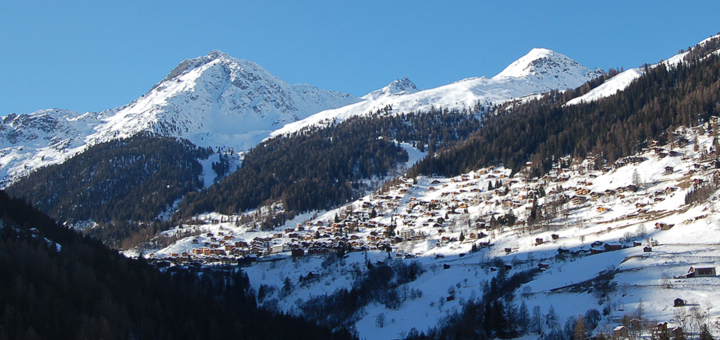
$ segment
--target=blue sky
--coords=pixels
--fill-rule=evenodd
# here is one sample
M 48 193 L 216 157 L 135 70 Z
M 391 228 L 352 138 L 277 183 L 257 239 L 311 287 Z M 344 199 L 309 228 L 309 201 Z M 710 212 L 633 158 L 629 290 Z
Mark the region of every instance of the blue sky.
M 534 47 L 548 48 L 564 54 L 589 67 L 636 67 L 645 62 L 657 62 L 720 31 L 720 1 L 394 1 L 133 1 L 27 1 L 0 2 L 0 117 L 12 113 L 27 113 L 46 108 L 59 108 L 80 111 L 98 111 L 124 105 L 145 93 L 184 59 L 196 57 L 217 49 L 238 58 L 255 61 L 270 72 L 290 83 L 308 83 L 324 89 L 347 92 L 360 96 L 384 86 L 393 80 L 407 76 L 421 89 L 436 87 L 468 77 L 494 75 Z

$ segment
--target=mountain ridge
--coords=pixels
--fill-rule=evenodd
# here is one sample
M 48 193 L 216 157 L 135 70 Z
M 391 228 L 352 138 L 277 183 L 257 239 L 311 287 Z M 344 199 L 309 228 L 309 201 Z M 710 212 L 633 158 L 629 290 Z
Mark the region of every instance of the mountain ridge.
M 141 132 L 148 132 L 163 136 L 184 138 L 199 146 L 234 152 L 244 151 L 254 146 L 280 125 L 303 118 L 315 112 L 352 103 L 359 100 L 352 95 L 319 89 L 309 84 L 291 85 L 272 75 L 254 62 L 235 59 L 219 51 L 212 51 L 208 55 L 183 61 L 149 91 L 137 99 L 123 106 L 105 111 L 80 113 L 68 110 L 41 110 L 28 114 L 2 116 L 0 131 L 0 186 L 5 186 L 17 178 L 41 166 L 59 163 L 95 144 L 134 135 Z
M 390 112 L 430 111 L 434 107 L 453 109 L 471 108 L 478 103 L 488 105 L 560 88 L 564 89 L 578 86 L 603 71 L 588 69 L 562 54 L 545 49 L 534 49 L 494 77 L 467 78 L 445 86 L 421 91 L 406 77 L 359 98 L 346 94 L 319 89 L 309 84 L 290 85 L 251 61 L 237 59 L 217 50 L 202 56 L 182 61 L 148 92 L 124 106 L 99 112 L 80 113 L 68 110 L 53 109 L 3 117 L 0 126 L 0 187 L 4 187 L 16 179 L 41 166 L 61 163 L 91 146 L 102 142 L 129 137 L 141 132 L 149 132 L 160 136 L 184 138 L 197 145 L 236 154 L 252 148 L 265 138 L 295 131 L 307 126 L 316 125 L 390 108 Z
M 423 111 L 429 111 L 434 107 L 462 110 L 475 107 L 479 102 L 483 105 L 498 105 L 510 100 L 558 89 L 563 90 L 577 87 L 604 73 L 601 69 L 589 69 L 562 54 L 546 49 L 533 49 L 527 54 L 511 64 L 502 72 L 492 78 L 482 77 L 467 78 L 447 85 L 410 93 L 400 92 L 396 95 L 386 95 L 395 82 L 382 89 L 362 97 L 363 101 L 338 108 L 320 112 L 302 120 L 288 124 L 272 133 L 273 136 L 296 132 L 307 127 L 341 121 L 353 116 L 370 114 L 390 106 L 394 114 Z

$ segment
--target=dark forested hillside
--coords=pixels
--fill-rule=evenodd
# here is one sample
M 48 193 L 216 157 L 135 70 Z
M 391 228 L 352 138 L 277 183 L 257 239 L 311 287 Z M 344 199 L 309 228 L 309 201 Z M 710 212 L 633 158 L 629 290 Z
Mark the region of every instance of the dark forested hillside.
M 672 134 L 674 128 L 680 126 L 695 126 L 707 120 L 713 115 L 720 115 L 720 57 L 716 54 L 695 52 L 688 55 L 687 63 L 680 64 L 676 67 L 668 67 L 664 64 L 646 68 L 645 75 L 636 80 L 626 89 L 612 96 L 587 104 L 564 106 L 565 102 L 578 94 L 574 91 L 563 93 L 553 92 L 524 105 L 506 105 L 493 114 L 485 115 L 484 126 L 464 142 L 440 152 L 437 157 L 425 159 L 410 171 L 411 176 L 422 174 L 438 174 L 452 176 L 488 165 L 501 164 L 518 172 L 528 161 L 533 163 L 535 176 L 549 170 L 553 158 L 568 155 L 583 157 L 592 155 L 601 160 L 595 164 L 614 161 L 639 150 L 654 139 L 662 144 L 674 141 Z M 705 50 L 702 46 L 695 49 Z
M 244 339 L 352 339 L 351 335 L 343 330 L 337 333 L 298 318 L 270 313 L 257 307 L 246 275 L 237 269 L 207 271 L 201 276 L 190 270 L 176 271 L 173 275 L 160 272 L 144 262 L 126 258 L 97 241 L 79 235 L 61 226 L 20 199 L 12 199 L 4 191 L 0 191 L 0 339 L 214 339 L 221 338 Z
M 134 137 L 99 144 L 61 164 L 41 168 L 5 189 L 12 195 L 25 198 L 35 206 L 58 220 L 71 222 L 89 220 L 100 222 L 152 221 L 171 204 L 188 192 L 202 188 L 201 178 L 202 168 L 197 159 L 207 158 L 211 151 L 198 148 L 184 140 L 139 135 Z
M 427 113 L 415 113 L 396 115 L 385 115 L 392 110 L 389 106 L 368 117 L 357 117 L 329 127 L 308 129 L 290 136 L 274 138 L 264 142 L 248 152 L 240 169 L 206 191 L 189 194 L 184 201 L 181 210 L 185 217 L 205 211 L 217 211 L 230 214 L 255 208 L 267 201 L 281 201 L 286 209 L 293 211 L 303 211 L 326 208 L 357 198 L 361 180 L 377 176 L 385 176 L 401 162 L 407 161 L 408 155 L 395 141 L 412 143 L 422 149 L 434 150 L 439 146 L 449 145 L 466 137 L 480 126 L 472 114 L 437 109 Z

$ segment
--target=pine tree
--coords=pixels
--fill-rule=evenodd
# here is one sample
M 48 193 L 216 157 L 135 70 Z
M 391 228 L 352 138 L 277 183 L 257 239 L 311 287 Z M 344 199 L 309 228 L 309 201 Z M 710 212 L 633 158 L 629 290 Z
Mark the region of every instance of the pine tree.
M 527 334 L 529 330 L 530 322 L 530 316 L 529 311 L 525 302 L 526 301 L 522 301 L 520 308 L 518 313 L 519 313 L 518 321 L 521 334 Z
M 700 328 L 700 340 L 714 340 L 714 339 L 708 328 L 707 324 L 703 324 Z
M 557 328 L 559 327 L 559 323 L 558 316 L 555 310 L 553 305 L 551 305 L 546 316 L 546 325 L 551 329 Z

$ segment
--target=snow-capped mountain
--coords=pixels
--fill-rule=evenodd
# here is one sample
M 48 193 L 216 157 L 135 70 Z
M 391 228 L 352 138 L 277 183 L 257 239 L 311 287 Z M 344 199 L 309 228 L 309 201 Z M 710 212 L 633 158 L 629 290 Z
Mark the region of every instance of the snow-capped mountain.
M 602 69 L 589 69 L 564 55 L 547 49 L 535 48 L 492 78 L 485 77 L 464 79 L 448 85 L 416 92 L 416 87 L 406 78 L 394 81 L 389 85 L 362 97 L 363 101 L 343 107 L 320 112 L 300 121 L 288 124 L 272 134 L 277 135 L 294 132 L 309 126 L 318 125 L 333 121 L 341 121 L 353 116 L 368 114 L 391 105 L 394 112 L 428 111 L 432 106 L 453 109 L 471 108 L 478 102 L 485 103 L 500 104 L 509 100 L 538 94 L 557 89 L 562 90 L 577 87 L 603 73 Z
M 405 78 L 396 80 L 381 89 L 372 92 L 362 97 L 362 99 L 368 100 L 372 100 L 377 99 L 382 97 L 393 96 L 398 96 L 406 94 L 414 93 L 419 91 L 414 83 L 406 77 Z
M 56 109 L 3 117 L 0 129 L 0 187 L 40 166 L 58 163 L 94 144 L 147 131 L 160 135 L 186 138 L 198 146 L 229 149 L 239 152 L 247 150 L 269 136 L 295 131 L 304 127 L 372 112 L 389 106 L 396 112 L 424 111 L 434 107 L 457 109 L 473 107 L 477 102 L 499 104 L 508 100 L 537 94 L 551 90 L 573 88 L 601 74 L 599 69 L 589 69 L 561 54 L 547 49 L 534 49 L 492 78 L 470 78 L 437 88 L 421 91 L 406 77 L 359 98 L 346 94 L 318 89 L 311 85 L 290 85 L 251 61 L 235 59 L 219 51 L 214 51 L 205 56 L 183 61 L 146 94 L 125 106 L 96 113 L 81 113 Z
M 205 56 L 183 61 L 145 95 L 122 107 L 97 113 L 79 113 L 66 110 L 43 110 L 28 114 L 3 116 L 0 128 L 0 176 L 5 183 L 39 166 L 61 162 L 90 145 L 147 131 L 160 135 L 186 138 L 198 146 L 229 149 L 244 151 L 254 146 L 276 129 L 287 123 L 296 121 L 317 112 L 350 104 L 359 101 L 354 96 L 320 89 L 308 84 L 291 85 L 271 74 L 254 62 L 235 59 L 217 50 Z

